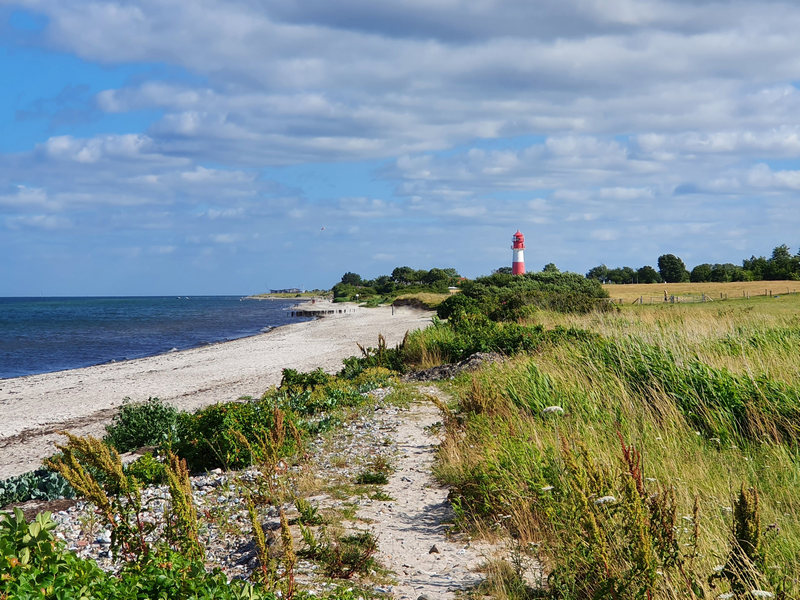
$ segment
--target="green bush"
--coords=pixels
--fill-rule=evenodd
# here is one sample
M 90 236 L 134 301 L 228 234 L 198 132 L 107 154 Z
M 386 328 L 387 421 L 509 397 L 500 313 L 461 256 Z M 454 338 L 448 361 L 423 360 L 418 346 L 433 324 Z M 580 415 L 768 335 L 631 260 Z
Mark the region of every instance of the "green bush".
M 321 368 L 308 372 L 299 372 L 294 369 L 287 368 L 282 370 L 282 377 L 280 389 L 288 393 L 294 393 L 313 389 L 319 386 L 327 384 L 331 381 L 332 376 L 324 372 Z
M 260 459 L 261 443 L 269 434 L 275 426 L 275 405 L 268 401 L 261 400 L 242 403 L 235 402 L 219 403 L 200 410 L 191 415 L 183 413 L 179 416 L 177 424 L 177 440 L 172 448 L 175 453 L 186 460 L 191 471 L 199 471 L 222 467 L 230 469 L 238 469 L 246 467 Z M 286 455 L 293 452 L 293 440 L 287 440 Z
M 127 452 L 147 446 L 157 446 L 173 441 L 175 437 L 178 412 L 174 407 L 166 404 L 157 398 L 151 398 L 143 402 L 131 402 L 128 398 L 123 404 L 119 412 L 114 418 L 111 425 L 107 426 L 104 441 L 115 448 L 120 452 Z
M 164 464 L 156 459 L 152 454 L 148 452 L 136 460 L 125 467 L 126 475 L 135 477 L 137 481 L 144 485 L 160 485 L 166 483 L 166 472 Z
M 516 321 L 530 317 L 538 310 L 550 310 L 567 313 L 584 313 L 596 310 L 608 310 L 612 308 L 606 300 L 608 295 L 599 282 L 574 273 L 543 272 L 520 275 L 498 273 L 461 284 L 461 293 L 449 297 L 438 306 L 437 313 L 440 318 L 448 318 L 479 313 L 483 314 L 496 321 Z

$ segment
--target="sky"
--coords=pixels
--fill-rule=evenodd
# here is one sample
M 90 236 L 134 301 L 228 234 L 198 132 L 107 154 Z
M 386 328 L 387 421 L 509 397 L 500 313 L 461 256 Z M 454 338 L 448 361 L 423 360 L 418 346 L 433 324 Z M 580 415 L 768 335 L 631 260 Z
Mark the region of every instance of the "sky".
M 511 237 L 518 228 L 525 234 L 527 269 L 540 270 L 547 262 L 580 274 L 601 263 L 610 267 L 655 265 L 660 254 L 675 253 L 689 266 L 767 255 L 779 244 L 800 248 L 800 5 L 791 2 L 674 0 L 213 0 L 0 0 L 0 296 L 214 294 L 247 294 L 283 287 L 330 288 L 347 270 L 372 278 L 404 264 L 415 268 L 452 267 L 471 278 L 511 264 Z

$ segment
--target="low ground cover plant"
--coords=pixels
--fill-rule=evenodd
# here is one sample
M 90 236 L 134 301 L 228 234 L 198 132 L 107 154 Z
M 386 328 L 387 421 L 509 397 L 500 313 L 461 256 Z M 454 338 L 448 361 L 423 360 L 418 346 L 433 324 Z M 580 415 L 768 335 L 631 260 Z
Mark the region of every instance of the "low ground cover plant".
M 42 468 L 0 481 L 0 508 L 16 502 L 24 502 L 30 500 L 51 500 L 74 497 L 74 491 L 65 479 L 58 473 Z

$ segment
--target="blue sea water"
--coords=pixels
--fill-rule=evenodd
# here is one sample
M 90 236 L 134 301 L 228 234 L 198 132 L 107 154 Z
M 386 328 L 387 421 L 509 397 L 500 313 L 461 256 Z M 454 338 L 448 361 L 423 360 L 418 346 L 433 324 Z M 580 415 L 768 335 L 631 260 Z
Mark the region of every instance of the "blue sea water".
M 0 378 L 8 378 L 75 368 L 154 355 L 257 334 L 275 327 L 306 319 L 293 318 L 286 309 L 297 302 L 293 300 L 245 300 L 238 296 L 202 296 L 193 297 L 0 298 Z

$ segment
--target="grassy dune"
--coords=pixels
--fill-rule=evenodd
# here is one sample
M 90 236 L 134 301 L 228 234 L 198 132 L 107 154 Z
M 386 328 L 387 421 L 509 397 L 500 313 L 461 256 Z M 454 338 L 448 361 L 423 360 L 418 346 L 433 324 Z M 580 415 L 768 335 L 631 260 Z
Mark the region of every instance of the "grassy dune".
M 462 522 L 507 529 L 518 541 L 518 552 L 538 555 L 550 576 L 548 595 L 559 598 L 674 598 L 759 597 L 758 592 L 796 597 L 800 589 L 800 457 L 800 295 L 718 303 L 629 307 L 614 313 L 579 315 L 538 313 L 546 327 L 576 327 L 596 334 L 594 338 L 549 345 L 457 382 L 453 387 L 458 403 L 448 418 L 437 474 L 454 489 L 453 498 Z M 525 597 L 525 586 L 515 585 L 512 572 L 495 591 L 504 597 Z

